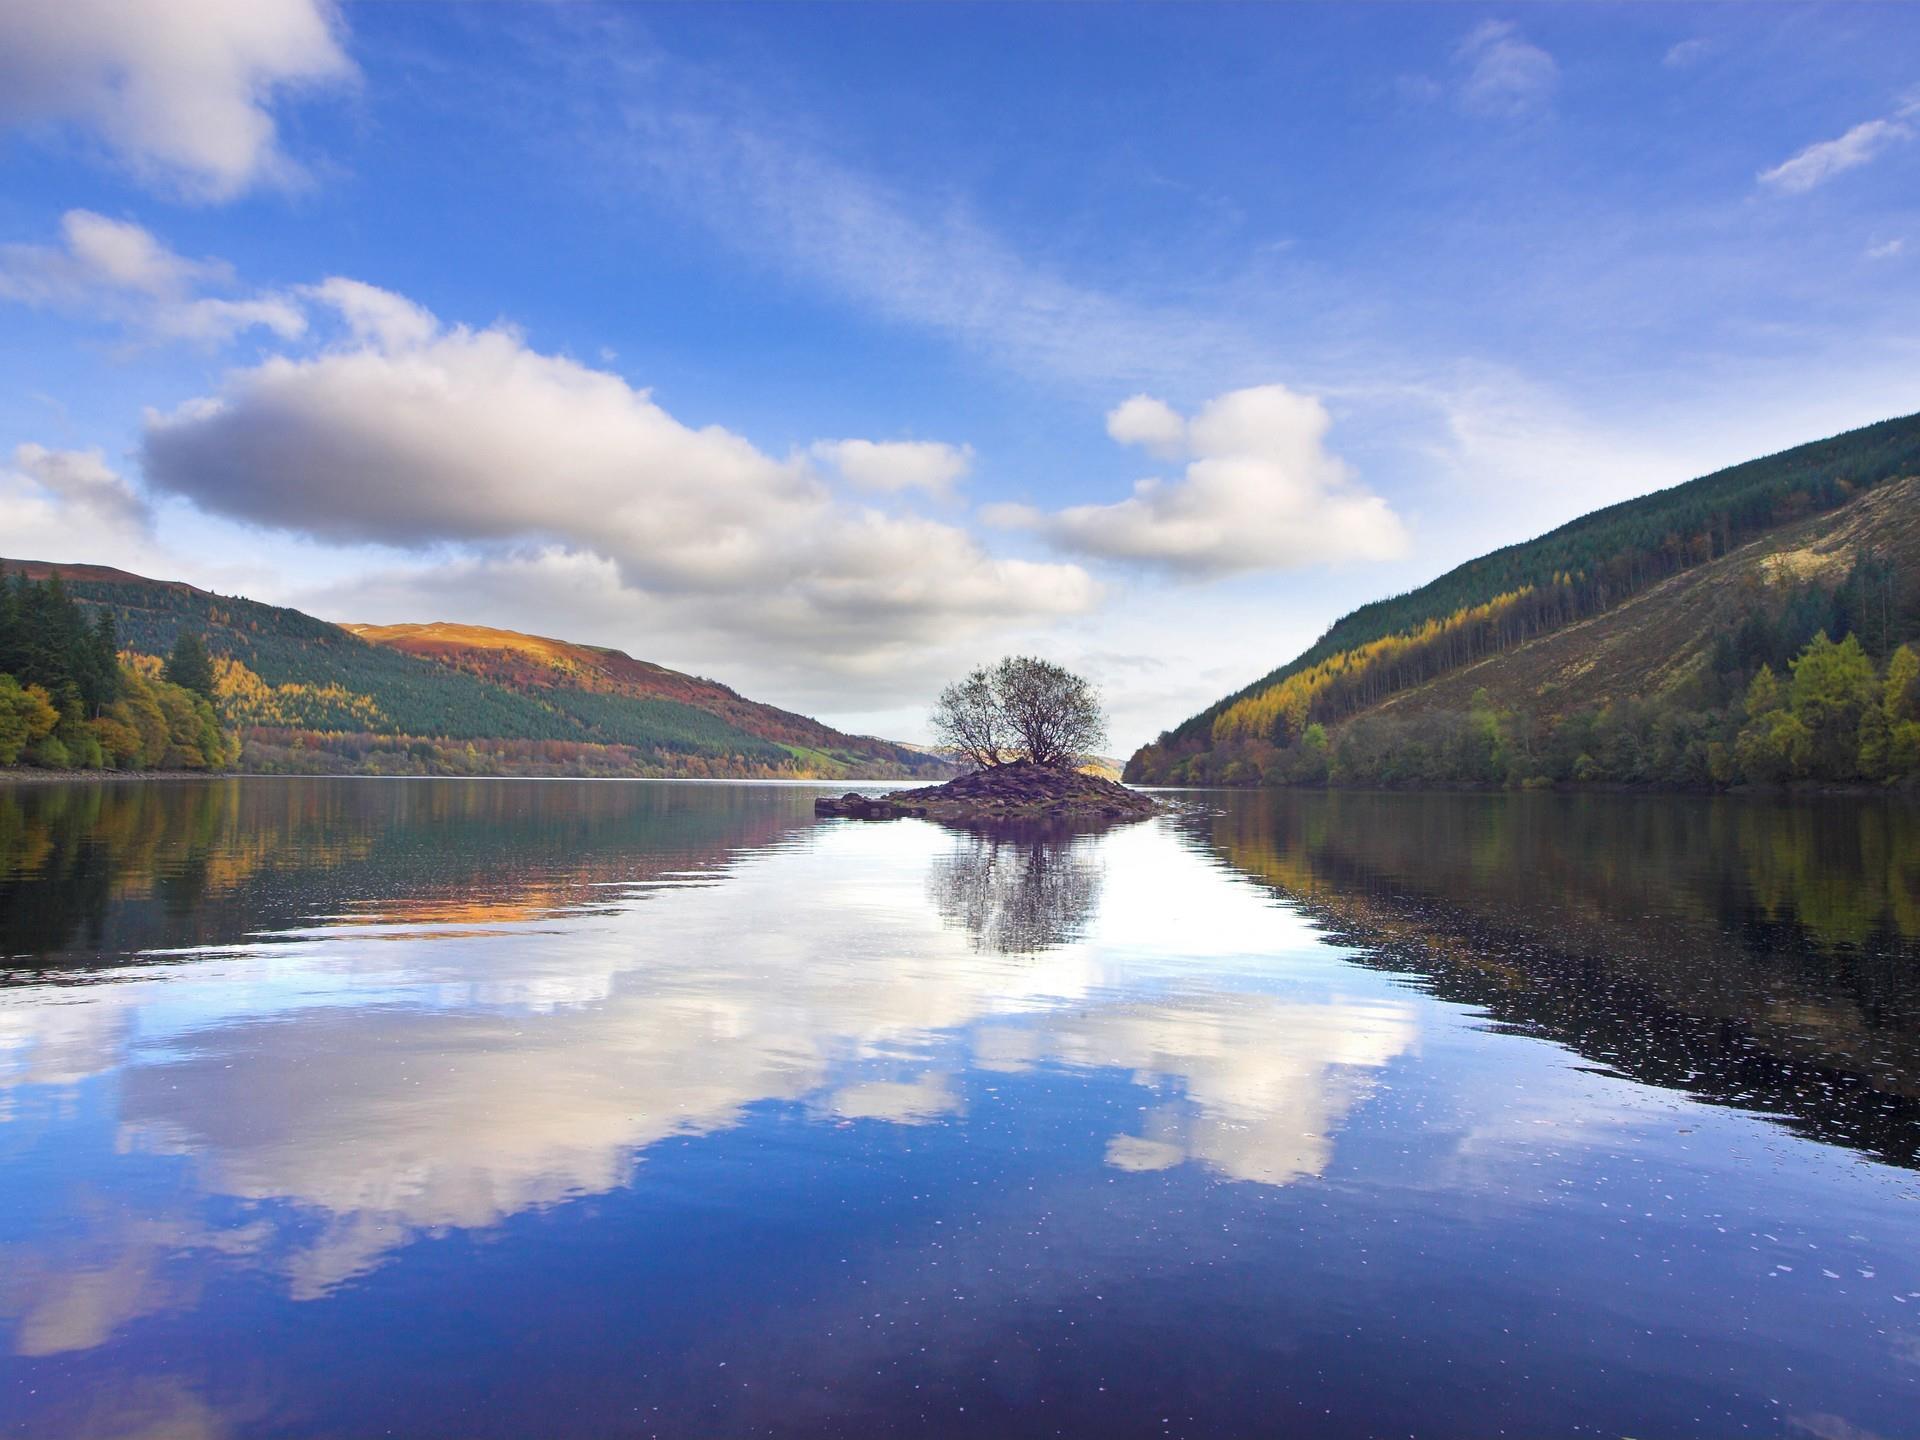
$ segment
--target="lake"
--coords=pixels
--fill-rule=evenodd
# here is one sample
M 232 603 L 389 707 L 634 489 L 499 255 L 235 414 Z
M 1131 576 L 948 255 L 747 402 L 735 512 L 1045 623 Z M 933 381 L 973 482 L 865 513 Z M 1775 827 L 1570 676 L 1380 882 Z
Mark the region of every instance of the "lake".
M 1858 1440 L 1920 1433 L 1920 812 L 1872 801 L 1548 795 L 1180 794 L 1178 814 L 1100 833 L 973 834 L 918 822 L 815 821 L 804 785 L 228 779 L 0 787 L 0 1433 L 35 1437 L 416 1436 L 1794 1436 Z

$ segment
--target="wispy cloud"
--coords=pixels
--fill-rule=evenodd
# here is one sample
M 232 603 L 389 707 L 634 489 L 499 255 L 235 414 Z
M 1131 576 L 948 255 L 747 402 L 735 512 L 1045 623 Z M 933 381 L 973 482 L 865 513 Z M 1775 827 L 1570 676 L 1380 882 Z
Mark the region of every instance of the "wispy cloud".
M 910 196 L 878 179 L 852 170 L 781 129 L 688 110 L 628 109 L 621 161 L 694 215 L 726 242 L 831 290 L 883 318 L 939 331 L 1030 376 L 1159 384 L 1245 364 L 1264 347 L 1238 325 L 1177 305 L 1113 294 L 1074 280 L 1015 249 L 953 197 Z
M 1810 144 L 1781 163 L 1758 174 L 1759 182 L 1785 194 L 1805 193 L 1842 174 L 1867 165 L 1894 146 L 1914 137 L 1912 117 L 1920 113 L 1920 99 L 1908 99 L 1892 115 L 1859 123 L 1837 138 Z
M 54 245 L 17 244 L 0 246 L 0 299 L 87 316 L 121 326 L 139 340 L 222 343 L 249 329 L 262 328 L 286 340 L 303 334 L 307 321 L 301 307 L 286 295 L 270 293 L 233 294 L 238 287 L 232 267 L 218 259 L 192 260 L 174 253 L 141 225 L 75 209 L 61 218 L 61 243 Z
M 30 516 L 18 507 L 38 507 L 76 529 L 97 534 L 103 531 L 118 536 L 148 536 L 153 528 L 149 502 L 107 464 L 100 450 L 74 451 L 52 450 L 38 444 L 21 444 L 12 452 L 13 474 L 0 473 L 0 514 L 12 524 L 28 525 Z
M 1476 27 L 1457 48 L 1455 60 L 1465 71 L 1459 90 L 1462 106 L 1478 114 L 1512 118 L 1538 110 L 1550 102 L 1559 82 L 1559 66 L 1547 51 L 1525 39 L 1513 23 L 1489 20 Z
M 939 335 L 1015 374 L 1109 394 L 1114 383 L 1202 393 L 1229 378 L 1273 372 L 1277 346 L 1243 303 L 1218 303 L 1221 289 L 1241 287 L 1243 276 L 1168 261 L 1091 273 L 1084 254 L 1055 253 L 1015 239 L 954 185 L 924 171 L 895 176 L 848 162 L 845 136 L 825 134 L 805 111 L 775 104 L 740 70 L 709 67 L 658 47 L 630 12 L 586 14 L 575 10 L 522 30 L 520 48 L 534 63 L 520 93 L 531 143 L 564 151 L 572 163 L 586 152 L 597 204 L 622 194 L 643 200 L 655 224 L 663 204 L 736 254 L 870 317 Z M 1266 304 L 1328 307 L 1331 285 L 1324 281 L 1312 291 L 1278 281 L 1271 251 L 1260 259 L 1257 290 Z
M 1703 38 L 1695 37 L 1676 43 L 1667 50 L 1662 62 L 1665 67 L 1673 69 L 1688 68 L 1705 58 L 1711 51 L 1711 43 Z

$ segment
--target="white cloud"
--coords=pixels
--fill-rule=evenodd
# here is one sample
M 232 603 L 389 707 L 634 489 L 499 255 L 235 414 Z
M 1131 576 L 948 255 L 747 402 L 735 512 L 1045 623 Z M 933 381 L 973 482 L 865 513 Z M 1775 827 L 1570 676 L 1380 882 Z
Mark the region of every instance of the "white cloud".
M 439 328 L 437 319 L 425 308 L 390 291 L 357 280 L 335 276 L 313 286 L 302 287 L 302 295 L 336 311 L 356 339 L 375 343 L 388 350 L 427 344 Z
M 1186 439 L 1186 421 L 1165 402 L 1145 394 L 1135 394 L 1111 410 L 1106 417 L 1106 431 L 1112 439 L 1123 444 L 1139 444 L 1160 458 L 1177 458 L 1183 451 Z
M 947 496 L 971 468 L 973 452 L 970 446 L 928 441 L 877 442 L 858 438 L 816 442 L 811 448 L 812 455 L 835 466 L 850 483 L 863 490 L 890 493 L 919 489 L 936 496 Z
M 229 281 L 230 269 L 220 262 L 188 260 L 171 252 L 148 231 L 134 223 L 114 220 L 82 209 L 65 213 L 61 225 L 67 248 L 66 253 L 49 252 L 48 265 L 53 268 L 64 262 L 77 283 L 95 283 L 162 298 L 176 295 L 203 281 Z
M 1709 41 L 1703 38 L 1695 37 L 1676 43 L 1668 49 L 1663 58 L 1662 64 L 1667 68 L 1680 69 L 1687 68 L 1697 63 L 1709 53 L 1712 47 Z
M 989 522 L 1037 529 L 1059 548 L 1105 559 L 1136 562 L 1195 577 L 1295 568 L 1350 559 L 1387 559 L 1405 553 L 1406 530 L 1385 500 L 1356 487 L 1346 464 L 1324 448 L 1331 419 L 1321 402 L 1276 384 L 1229 392 L 1209 403 L 1184 428 L 1189 462 L 1180 480 L 1148 479 L 1136 483 L 1132 497 L 1111 504 L 1074 506 L 1049 515 L 1021 506 L 993 507 Z M 1134 397 L 1136 418 L 1159 406 L 1157 436 L 1163 443 L 1171 438 L 1163 420 L 1174 412 L 1147 397 Z
M 695 634 L 711 640 L 702 663 L 794 650 L 819 674 L 863 674 L 884 682 L 890 666 L 984 632 L 1081 613 L 1093 606 L 1099 589 L 1079 566 L 992 557 L 963 529 L 911 515 L 888 515 L 840 498 L 804 458 L 777 460 L 721 426 L 687 427 L 620 377 L 532 349 L 511 329 L 445 328 L 404 298 L 336 279 L 307 293 L 342 313 L 352 338 L 304 359 L 279 356 L 231 374 L 220 392 L 147 419 L 143 451 L 147 481 L 218 514 L 339 544 L 368 543 L 424 549 L 452 542 L 470 547 L 451 561 L 396 571 L 333 598 L 369 600 L 382 585 L 392 598 L 495 585 L 516 601 L 530 572 L 552 593 L 581 592 L 586 613 L 619 611 L 630 631 L 643 615 L 685 643 Z
M 99 450 L 61 451 L 30 443 L 19 445 L 12 454 L 12 472 L 0 472 L 0 530 L 15 558 L 49 558 L 37 553 L 19 552 L 54 536 L 84 536 L 97 546 L 107 539 L 145 537 L 152 531 L 152 517 L 146 499 L 108 466 Z
M 1512 117 L 1522 115 L 1547 104 L 1558 85 L 1559 67 L 1548 52 L 1526 40 L 1511 22 L 1489 20 L 1476 27 L 1456 50 L 1455 61 L 1466 69 L 1460 87 L 1460 101 L 1467 109 L 1485 115 Z
M 1865 253 L 1868 259 L 1878 260 L 1896 258 L 1905 251 L 1905 238 L 1896 237 L 1870 246 Z
M 142 178 L 193 199 L 225 200 L 262 180 L 285 183 L 301 172 L 280 150 L 271 104 L 284 89 L 351 81 L 355 72 L 341 45 L 337 13 L 328 0 L 62 0 L 0 6 L 0 122 L 75 124 Z
M 272 293 L 235 297 L 201 292 L 234 288 L 233 268 L 218 259 L 191 260 L 173 253 L 141 225 L 75 209 L 61 217 L 62 242 L 57 245 L 12 244 L 0 247 L 0 297 L 33 306 L 95 316 L 124 326 L 145 339 L 219 344 L 248 329 L 263 328 L 286 339 L 305 332 L 306 317 L 294 300 Z
M 1905 120 L 1920 107 L 1920 103 L 1908 103 L 1892 116 L 1861 122 L 1836 139 L 1811 144 L 1778 165 L 1759 174 L 1758 181 L 1787 194 L 1804 193 L 1843 173 L 1866 165 L 1890 147 L 1913 137 L 1913 129 Z

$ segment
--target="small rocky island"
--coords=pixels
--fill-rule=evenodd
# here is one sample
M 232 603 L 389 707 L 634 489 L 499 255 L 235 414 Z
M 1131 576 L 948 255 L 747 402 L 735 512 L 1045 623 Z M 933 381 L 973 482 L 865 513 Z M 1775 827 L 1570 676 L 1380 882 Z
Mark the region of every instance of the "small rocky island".
M 1068 767 L 1020 760 L 978 770 L 941 785 L 872 796 L 851 792 L 839 797 L 821 797 L 814 802 L 816 815 L 863 819 L 923 818 L 962 822 L 1066 819 L 1107 820 L 1143 818 L 1161 811 L 1161 805 L 1150 797 L 1109 780 Z
M 942 785 L 874 796 L 854 792 L 815 800 L 816 815 L 863 819 L 918 817 L 967 826 L 1060 821 L 1098 825 L 1149 816 L 1163 808 L 1149 797 L 1081 769 L 1081 761 L 1106 739 L 1105 719 L 1094 688 L 1083 678 L 1043 659 L 1010 655 L 991 667 L 983 667 L 943 689 L 931 714 L 929 726 L 946 751 L 972 771 Z

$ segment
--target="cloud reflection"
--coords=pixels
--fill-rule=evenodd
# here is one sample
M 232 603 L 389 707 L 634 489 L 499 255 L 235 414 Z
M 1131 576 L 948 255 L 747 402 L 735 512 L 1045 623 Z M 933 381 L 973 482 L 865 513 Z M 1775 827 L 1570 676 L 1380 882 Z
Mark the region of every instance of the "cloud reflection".
M 1095 839 L 1011 842 L 908 824 L 821 827 L 811 843 L 752 853 L 701 887 L 637 889 L 603 907 L 408 945 L 393 925 L 330 928 L 152 980 L 16 994 L 0 1016 L 0 1086 L 47 1095 L 114 1071 L 118 1150 L 185 1162 L 201 1195 L 241 1202 L 244 1223 L 221 1231 L 180 1213 L 129 1214 L 87 1226 L 88 1248 L 54 1256 L 0 1292 L 18 1352 L 42 1354 L 96 1346 L 134 1317 L 193 1303 L 167 1261 L 194 1250 L 269 1269 L 296 1299 L 315 1299 L 376 1268 L 418 1235 L 492 1227 L 513 1215 L 621 1187 L 658 1141 L 734 1128 L 757 1106 L 792 1102 L 843 1121 L 928 1125 L 966 1113 L 966 1066 L 991 1071 L 1044 1065 L 1125 1070 L 1157 1097 L 1139 1132 L 1111 1139 L 1108 1163 L 1139 1172 L 1194 1161 L 1230 1178 L 1282 1185 L 1324 1171 L 1335 1135 L 1380 1069 L 1414 1041 L 1410 1006 L 1262 994 L 1254 977 L 1302 933 L 1254 890 L 1220 875 L 1158 825 Z M 1212 945 L 1242 956 L 1246 986 L 1170 992 L 1140 957 L 1196 956 Z

